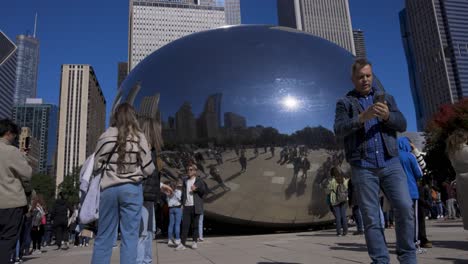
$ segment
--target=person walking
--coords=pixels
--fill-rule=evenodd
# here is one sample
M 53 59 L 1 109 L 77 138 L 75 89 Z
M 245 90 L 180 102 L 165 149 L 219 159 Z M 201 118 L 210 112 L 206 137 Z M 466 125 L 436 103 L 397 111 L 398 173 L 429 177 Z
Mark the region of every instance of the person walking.
M 348 229 L 347 221 L 347 217 L 346 210 L 347 212 L 348 190 L 348 179 L 345 179 L 341 170 L 337 167 L 333 167 L 330 172 L 332 178 L 328 185 L 328 190 L 330 193 L 330 202 L 333 207 L 335 213 L 336 223 L 336 232 L 337 236 L 346 236 Z
M 69 240 L 68 231 L 68 216 L 73 214 L 73 211 L 66 201 L 63 194 L 59 193 L 52 212 L 53 225 L 56 232 L 56 240 L 57 250 L 62 249 L 68 249 L 68 238 Z
M 41 254 L 41 249 L 42 239 L 44 235 L 44 227 L 46 223 L 46 215 L 45 210 L 42 205 L 46 205 L 41 195 L 37 194 L 32 202 L 32 210 L 31 214 L 32 220 L 31 236 L 33 244 L 33 254 Z

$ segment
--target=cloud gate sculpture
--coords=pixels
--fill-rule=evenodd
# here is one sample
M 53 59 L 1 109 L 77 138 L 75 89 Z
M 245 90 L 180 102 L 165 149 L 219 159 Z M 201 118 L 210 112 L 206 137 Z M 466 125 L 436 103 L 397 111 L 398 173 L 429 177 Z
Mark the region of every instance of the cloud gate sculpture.
M 191 158 L 195 159 L 210 190 L 205 201 L 205 216 L 223 222 L 251 226 L 283 227 L 308 225 L 327 222 L 333 219 L 327 204 L 325 188 L 329 178 L 329 171 L 332 166 L 341 166 L 342 171 L 349 172 L 349 167 L 344 160 L 344 152 L 339 140 L 335 138 L 333 131 L 335 101 L 353 87 L 350 78 L 350 67 L 354 59 L 353 55 L 333 43 L 306 33 L 291 29 L 273 26 L 252 25 L 228 27 L 193 34 L 168 44 L 150 55 L 135 67 L 121 86 L 114 103 L 128 102 L 135 106 L 140 116 L 147 116 L 161 121 L 165 148 L 161 155 L 164 162 L 163 180 L 175 180 L 183 170 L 183 163 Z

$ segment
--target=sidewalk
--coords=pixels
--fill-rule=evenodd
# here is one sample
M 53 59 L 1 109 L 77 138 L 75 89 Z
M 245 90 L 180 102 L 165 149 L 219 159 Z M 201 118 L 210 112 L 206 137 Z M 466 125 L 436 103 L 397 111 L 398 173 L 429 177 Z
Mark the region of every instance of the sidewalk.
M 199 243 L 198 250 L 187 249 L 183 251 L 177 252 L 172 248 L 167 247 L 163 240 L 154 241 L 153 247 L 154 263 L 165 264 L 182 264 L 186 263 L 195 264 L 258 264 L 277 263 L 286 264 L 357 263 L 370 263 L 363 236 L 357 236 L 335 237 L 335 230 L 325 230 L 312 232 L 230 237 L 208 237 L 205 242 Z M 440 221 L 432 220 L 427 222 L 427 234 L 435 246 L 424 254 L 418 255 L 418 262 L 423 264 L 442 263 L 454 263 L 459 264 L 468 263 L 468 231 L 463 231 L 461 221 Z M 51 250 L 40 255 L 31 257 L 24 263 L 31 264 L 57 264 L 64 263 L 69 264 L 90 263 L 92 247 L 86 248 L 72 248 L 66 251 L 57 251 Z M 392 256 L 392 263 L 398 263 L 395 254 L 395 237 L 394 230 L 387 229 L 386 234 Z M 113 250 L 112 263 L 119 263 L 119 248 Z

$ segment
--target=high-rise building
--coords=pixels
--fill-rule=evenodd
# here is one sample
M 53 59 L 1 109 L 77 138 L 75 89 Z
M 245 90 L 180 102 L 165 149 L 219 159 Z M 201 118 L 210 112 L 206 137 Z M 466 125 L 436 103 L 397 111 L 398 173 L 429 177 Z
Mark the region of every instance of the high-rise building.
M 181 142 L 193 142 L 197 137 L 197 131 L 196 120 L 192 111 L 191 103 L 185 102 L 176 113 L 175 118 L 175 124 L 176 130 L 177 140 Z
M 161 116 L 159 110 L 159 104 L 160 94 L 158 93 L 152 96 L 146 96 L 142 99 L 138 112 L 138 116 L 141 117 L 145 117 L 152 118 L 158 121 L 161 121 Z
M 353 35 L 356 53 L 356 58 L 367 58 L 366 46 L 365 44 L 364 31 L 357 29 L 358 30 L 353 30 Z
M 58 187 L 62 180 L 77 167 L 83 164 L 87 157 L 94 152 L 99 136 L 105 131 L 106 102 L 100 86 L 93 68 L 89 65 L 78 65 L 67 64 L 62 65 L 59 113 L 59 121 L 58 130 L 56 183 Z
M 197 1 L 192 1 L 182 0 L 178 1 L 164 0 L 130 0 L 129 21 L 129 68 L 129 72 L 141 61 L 148 55 L 167 44 L 180 38 L 196 32 L 212 29 L 221 26 L 225 25 L 225 16 L 224 7 L 216 5 L 211 5 L 201 4 Z
M 39 170 L 40 152 L 40 144 L 38 140 L 33 136 L 30 128 L 28 127 L 23 127 L 22 126 L 20 135 L 18 137 L 19 148 L 22 149 L 27 149 L 28 151 L 28 156 L 29 164 L 31 165 L 33 173 L 37 173 L 40 172 Z
M 241 24 L 241 17 L 240 0 L 226 0 L 224 1 L 225 7 L 225 12 L 226 24 L 229 25 L 237 25 Z
M 117 89 L 121 87 L 120 86 L 127 76 L 128 74 L 128 63 L 126 62 L 119 62 L 118 65 L 118 74 Z
M 216 138 L 219 134 L 219 129 L 221 125 L 221 106 L 222 94 L 213 94 L 208 97 L 205 103 L 204 111 L 202 113 L 198 121 L 199 136 L 203 138 Z
M 400 12 L 400 21 L 402 38 L 408 65 L 410 84 L 414 102 L 418 130 L 422 132 L 427 123 L 442 104 L 453 103 L 468 95 L 468 28 L 465 23 L 468 16 L 468 2 L 463 0 L 406 0 L 405 9 Z
M 32 136 L 39 141 L 38 173 L 48 174 L 48 168 L 54 164 L 54 159 L 56 150 L 57 138 L 57 132 L 58 110 L 57 106 L 50 104 L 44 104 L 42 99 L 33 99 L 27 98 L 25 104 L 15 105 L 13 109 L 13 121 L 20 127 L 29 127 Z
M 17 56 L 16 52 L 6 58 L 6 59 L 0 66 L 0 119 L 11 118 L 12 111 L 13 105 L 13 101 L 15 92 L 16 74 Z M 8 47 L 14 44 L 7 37 L 4 33 L 0 31 L 0 46 L 5 57 L 7 57 Z
M 277 4 L 278 22 L 279 26 L 289 27 L 304 31 L 328 40 L 344 48 L 355 55 L 355 49 L 351 22 L 351 18 L 348 0 L 277 0 Z
M 16 81 L 15 89 L 14 100 L 14 104 L 24 104 L 27 98 L 35 98 L 37 93 L 37 79 L 38 75 L 39 53 L 39 40 L 33 36 L 21 35 L 16 36 L 17 54 Z
M 246 118 L 240 115 L 231 112 L 228 112 L 224 113 L 224 127 L 227 128 L 246 128 Z

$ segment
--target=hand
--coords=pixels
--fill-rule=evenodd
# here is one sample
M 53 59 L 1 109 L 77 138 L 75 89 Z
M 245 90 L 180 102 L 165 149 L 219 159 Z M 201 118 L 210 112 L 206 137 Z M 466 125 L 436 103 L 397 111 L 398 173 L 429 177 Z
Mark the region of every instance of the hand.
M 373 107 L 376 113 L 377 117 L 381 118 L 382 120 L 387 121 L 389 117 L 389 110 L 387 105 L 385 104 L 387 103 L 381 103 L 379 102 L 375 104 L 374 103 Z
M 168 195 L 172 195 L 173 191 L 173 190 L 170 186 L 163 184 L 161 187 L 161 189 L 164 193 Z
M 191 186 L 191 191 L 193 192 L 197 190 L 197 187 L 194 185 Z
M 372 105 L 366 110 L 360 114 L 359 115 L 359 121 L 360 123 L 364 123 L 376 117 L 377 117 L 377 113 L 375 109 L 375 105 Z

